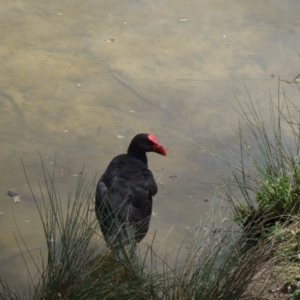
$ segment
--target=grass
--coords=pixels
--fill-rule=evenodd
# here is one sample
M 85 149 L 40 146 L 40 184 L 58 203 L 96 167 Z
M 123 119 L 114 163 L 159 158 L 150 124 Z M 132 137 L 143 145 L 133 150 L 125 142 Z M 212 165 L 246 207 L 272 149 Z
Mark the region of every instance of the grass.
M 178 257 L 185 255 L 185 259 L 178 260 L 173 264 L 168 257 L 161 258 L 154 251 L 155 237 L 151 245 L 145 244 L 132 254 L 128 255 L 128 246 L 118 248 L 118 253 L 114 253 L 107 248 L 103 239 L 98 233 L 98 224 L 94 214 L 89 213 L 89 208 L 94 202 L 95 181 L 88 183 L 85 177 L 79 179 L 75 193 L 68 196 L 66 207 L 63 206 L 64 201 L 60 199 L 59 192 L 55 187 L 54 176 L 42 163 L 45 181 L 40 186 L 41 199 L 32 191 L 41 220 L 47 245 L 47 253 L 46 257 L 41 251 L 41 259 L 31 258 L 36 265 L 37 274 L 31 274 L 28 269 L 31 280 L 28 294 L 10 288 L 3 278 L 0 282 L 0 299 L 154 299 L 170 299 L 174 300 L 201 299 L 240 299 L 246 290 L 254 275 L 269 258 L 274 249 L 271 243 L 260 243 L 253 247 L 248 246 L 246 240 L 229 230 L 219 235 L 212 235 L 211 231 L 196 230 L 187 254 L 178 253 Z
M 221 145 L 220 149 L 226 149 L 216 156 L 228 165 L 230 176 L 221 170 L 225 190 L 221 197 L 230 204 L 233 210 L 233 218 L 242 228 L 251 224 L 259 224 L 264 228 L 274 225 L 278 222 L 284 223 L 292 216 L 298 215 L 300 208 L 300 158 L 299 154 L 300 146 L 300 110 L 284 95 L 279 94 L 277 104 L 270 100 L 270 115 L 266 117 L 261 114 L 259 106 L 255 105 L 249 95 L 248 102 L 243 104 L 237 99 L 237 111 L 247 128 L 242 130 L 242 124 L 235 130 L 236 142 L 239 147 L 239 153 L 234 153 L 220 140 Z M 235 160 L 230 160 L 227 153 L 228 149 Z M 267 125 L 266 119 L 271 121 L 271 127 Z M 245 138 L 250 134 L 251 138 Z
M 238 98 L 234 108 L 240 116 L 243 122 L 235 129 L 236 143 L 239 148 L 239 153 L 234 152 L 230 149 L 219 139 L 221 152 L 213 156 L 225 162 L 229 170 L 229 174 L 223 169 L 219 169 L 222 177 L 224 190 L 219 196 L 230 204 L 232 211 L 232 218 L 239 226 L 252 244 L 268 241 L 274 243 L 276 249 L 272 255 L 281 261 L 281 266 L 286 270 L 286 274 L 291 273 L 290 265 L 292 264 L 293 274 L 289 279 L 285 274 L 286 282 L 282 285 L 289 288 L 280 289 L 290 295 L 290 299 L 300 299 L 300 286 L 299 281 L 300 267 L 299 263 L 300 259 L 300 221 L 299 215 L 300 209 L 300 109 L 287 98 L 286 94 L 278 92 L 278 101 L 274 102 L 270 96 L 269 115 L 262 115 L 259 105 L 254 103 L 248 93 L 248 102 L 242 103 Z

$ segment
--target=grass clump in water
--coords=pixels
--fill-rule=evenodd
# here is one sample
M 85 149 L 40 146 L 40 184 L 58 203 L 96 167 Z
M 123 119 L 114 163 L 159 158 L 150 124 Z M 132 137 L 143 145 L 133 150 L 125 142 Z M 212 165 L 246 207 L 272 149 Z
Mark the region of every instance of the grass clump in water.
M 233 219 L 244 229 L 255 226 L 263 231 L 279 223 L 283 226 L 291 221 L 292 217 L 299 215 L 300 209 L 300 111 L 284 94 L 281 100 L 280 95 L 276 104 L 270 99 L 270 114 L 268 120 L 271 120 L 271 127 L 267 126 L 265 121 L 266 117 L 262 115 L 258 107 L 256 107 L 250 97 L 244 105 L 237 101 L 239 109 L 236 109 L 247 128 L 243 130 L 241 124 L 236 132 L 240 155 L 234 154 L 234 161 L 228 159 L 224 151 L 220 156 L 227 164 L 231 173 L 229 177 L 223 173 L 225 192 L 222 196 L 229 203 L 233 210 Z M 251 139 L 245 138 L 250 135 Z

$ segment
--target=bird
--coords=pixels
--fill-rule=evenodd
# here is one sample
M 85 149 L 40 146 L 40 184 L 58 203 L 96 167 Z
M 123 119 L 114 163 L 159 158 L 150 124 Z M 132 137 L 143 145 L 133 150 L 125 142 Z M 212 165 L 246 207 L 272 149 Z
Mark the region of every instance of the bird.
M 164 156 L 167 155 L 165 148 L 160 144 L 155 136 L 151 134 L 142 133 L 135 135 L 130 143 L 126 154 L 122 154 L 117 156 L 112 159 L 103 175 L 100 178 L 96 188 L 95 199 L 95 209 L 97 218 L 106 244 L 111 248 L 118 247 L 119 243 L 127 243 L 131 235 L 135 244 L 140 242 L 147 234 L 152 213 L 152 204 L 153 198 L 156 194 L 158 189 L 152 173 L 148 168 L 148 161 L 146 152 L 154 152 Z

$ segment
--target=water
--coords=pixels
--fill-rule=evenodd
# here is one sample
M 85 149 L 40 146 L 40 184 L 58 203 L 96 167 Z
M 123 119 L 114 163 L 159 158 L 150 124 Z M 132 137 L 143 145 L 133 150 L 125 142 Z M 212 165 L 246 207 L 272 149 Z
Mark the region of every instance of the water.
M 235 95 L 247 102 L 246 86 L 253 100 L 260 104 L 260 112 L 268 111 L 269 92 L 276 100 L 278 88 L 278 77 L 289 82 L 299 74 L 299 9 L 298 0 L 276 1 L 183 1 L 73 1 L 2 1 L 0 5 L 1 42 L 0 47 L 1 72 L 0 103 L 1 144 L 0 168 L 2 172 L 0 187 L 1 202 L 0 211 L 0 260 L 1 277 L 16 285 L 27 280 L 26 272 L 15 236 L 19 239 L 18 228 L 29 249 L 34 251 L 45 243 L 36 208 L 26 181 L 20 159 L 24 161 L 26 170 L 35 192 L 42 177 L 39 153 L 51 170 L 54 160 L 57 166 L 56 177 L 61 196 L 75 187 L 78 174 L 84 165 L 89 179 L 96 173 L 102 174 L 110 160 L 116 155 L 125 152 L 132 137 L 139 132 L 153 132 L 168 151 L 168 157 L 149 154 L 149 165 L 159 183 L 159 192 L 154 202 L 154 212 L 149 233 L 145 240 L 150 242 L 156 229 L 158 244 L 163 241 L 160 251 L 176 251 L 186 235 L 204 216 L 212 206 L 212 201 L 205 202 L 206 197 L 212 200 L 213 194 L 208 191 L 217 174 L 209 158 L 202 149 L 190 143 L 186 139 L 213 150 L 218 146 L 214 134 L 220 135 L 227 144 L 232 144 L 233 138 L 230 126 L 237 124 L 239 117 L 231 106 L 235 104 Z M 282 83 L 291 99 L 296 99 L 299 95 L 295 86 Z M 21 202 L 16 203 L 5 194 L 8 189 L 21 193 Z

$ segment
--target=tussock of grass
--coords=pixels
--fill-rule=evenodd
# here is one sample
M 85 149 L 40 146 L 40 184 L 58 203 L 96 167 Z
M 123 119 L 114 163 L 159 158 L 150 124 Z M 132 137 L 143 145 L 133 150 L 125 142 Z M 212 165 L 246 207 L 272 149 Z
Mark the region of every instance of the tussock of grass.
M 240 151 L 239 156 L 234 152 L 234 161 L 228 159 L 225 151 L 229 150 L 223 142 L 221 149 L 226 149 L 217 157 L 226 162 L 232 176 L 228 176 L 221 170 L 224 181 L 225 193 L 221 196 L 229 203 L 233 210 L 233 218 L 241 227 L 246 227 L 250 224 L 259 224 L 263 227 L 273 226 L 277 222 L 286 222 L 291 215 L 298 215 L 300 208 L 300 166 L 299 162 L 300 138 L 300 110 L 284 95 L 278 95 L 277 104 L 270 100 L 270 116 L 262 116 L 258 106 L 255 106 L 249 95 L 248 103 L 243 104 L 237 99 L 237 110 L 247 128 L 243 131 L 240 126 L 235 131 Z M 266 126 L 265 119 L 271 120 L 271 127 Z

